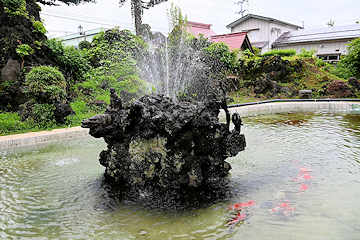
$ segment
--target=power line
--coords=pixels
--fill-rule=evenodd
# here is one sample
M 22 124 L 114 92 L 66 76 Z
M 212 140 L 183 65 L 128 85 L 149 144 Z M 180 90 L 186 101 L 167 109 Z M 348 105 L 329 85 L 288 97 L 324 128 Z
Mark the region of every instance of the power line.
M 111 21 L 116 24 L 110 24 L 103 22 L 95 21 L 85 20 L 82 18 L 68 17 L 56 15 L 50 14 L 47 13 L 46 15 L 53 17 L 59 18 L 76 21 L 86 22 L 96 24 L 103 26 L 105 25 L 108 26 L 113 27 L 117 25 L 116 23 L 120 23 L 112 20 L 104 20 L 107 21 Z M 151 28 L 155 30 L 156 30 L 164 34 L 166 34 L 163 30 L 166 28 L 157 27 Z M 128 29 L 134 31 L 134 28 L 132 27 L 127 26 L 123 25 L 124 26 L 119 26 L 122 27 L 124 29 Z M 56 32 L 71 32 L 69 31 L 53 31 L 49 30 L 47 31 Z M 159 30 L 160 29 L 162 30 Z
M 244 13 L 250 10 L 246 9 L 243 9 L 243 5 L 246 1 L 248 4 L 248 0 L 242 0 L 240 1 L 236 2 L 238 3 L 234 3 L 240 5 L 241 9 L 240 11 L 236 12 L 236 14 L 241 14 L 242 18 L 244 14 Z

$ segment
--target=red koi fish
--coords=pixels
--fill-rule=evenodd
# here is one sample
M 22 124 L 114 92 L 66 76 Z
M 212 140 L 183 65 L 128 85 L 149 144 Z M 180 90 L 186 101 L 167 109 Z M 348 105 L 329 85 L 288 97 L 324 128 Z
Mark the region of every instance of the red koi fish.
M 247 215 L 244 213 L 241 214 L 240 211 L 235 217 L 230 220 L 228 220 L 228 226 L 231 227 L 235 226 L 238 222 L 243 221 L 246 219 Z
M 291 214 L 293 211 L 294 213 L 296 209 L 290 206 L 291 204 L 292 203 L 288 200 L 283 201 L 285 202 L 280 203 L 280 205 L 271 209 L 270 210 L 274 212 L 278 212 L 282 214 L 281 215 L 287 216 Z
M 256 204 L 256 201 L 248 201 L 250 202 L 239 203 L 232 205 L 231 204 L 228 208 L 228 210 L 234 209 L 241 210 L 245 208 L 246 207 L 250 207 Z
M 311 169 L 305 168 L 300 168 L 300 173 L 297 175 L 299 176 L 291 179 L 295 181 L 303 179 L 307 180 L 312 178 L 314 177 L 309 174 L 308 175 L 308 171 L 312 171 Z
M 299 192 L 301 192 L 309 188 L 306 184 L 304 185 L 299 186 L 301 187 L 301 188 Z
M 302 173 L 306 173 L 313 170 L 306 168 L 300 168 L 300 172 Z

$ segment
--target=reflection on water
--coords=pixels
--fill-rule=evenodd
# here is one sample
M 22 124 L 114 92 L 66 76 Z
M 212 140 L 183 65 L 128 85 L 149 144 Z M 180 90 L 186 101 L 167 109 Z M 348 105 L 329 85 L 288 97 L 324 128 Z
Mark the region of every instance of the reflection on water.
M 360 146 L 359 142 L 360 130 L 360 114 L 316 112 L 306 112 L 257 116 L 243 119 L 245 124 L 242 129 L 247 141 L 247 148 L 229 161 L 233 168 L 229 177 L 216 186 L 191 193 L 184 191 L 163 192 L 151 189 L 139 191 L 110 186 L 103 178 L 104 169 L 98 162 L 98 155 L 106 146 L 102 139 L 84 138 L 28 147 L 0 151 L 0 238 L 79 239 L 233 239 L 282 239 L 311 237 L 311 239 L 356 239 L 360 234 L 360 210 L 358 206 L 358 200 L 360 196 Z

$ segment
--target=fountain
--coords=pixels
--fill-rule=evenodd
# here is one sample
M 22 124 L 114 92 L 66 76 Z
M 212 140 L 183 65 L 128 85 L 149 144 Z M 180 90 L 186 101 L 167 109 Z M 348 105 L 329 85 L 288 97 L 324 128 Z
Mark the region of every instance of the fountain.
M 106 167 L 105 174 L 106 178 L 127 186 L 134 186 L 138 187 L 153 186 L 168 189 L 193 188 L 217 182 L 227 175 L 232 166 L 224 159 L 237 155 L 238 151 L 243 151 L 246 144 L 244 135 L 240 133 L 242 122 L 240 117 L 237 113 L 233 113 L 232 120 L 235 126 L 233 130 L 229 131 L 230 118 L 225 99 L 220 100 L 214 97 L 205 102 L 175 102 L 170 98 L 163 95 L 146 95 L 127 104 L 123 104 L 121 98 L 117 96 L 115 89 L 111 87 L 111 102 L 104 114 L 97 115 L 82 121 L 82 127 L 90 129 L 90 135 L 96 138 L 103 137 L 108 148 L 100 153 L 100 164 Z M 227 115 L 227 123 L 219 123 L 218 115 L 222 106 Z

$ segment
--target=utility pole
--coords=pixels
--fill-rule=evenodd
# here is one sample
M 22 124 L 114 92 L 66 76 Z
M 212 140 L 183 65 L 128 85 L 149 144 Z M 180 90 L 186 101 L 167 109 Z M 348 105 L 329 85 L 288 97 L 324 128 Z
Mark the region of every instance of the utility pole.
M 243 9 L 243 3 L 247 2 L 248 4 L 248 0 L 240 0 L 242 1 L 235 2 L 235 4 L 240 5 L 241 9 L 240 11 L 236 12 L 236 14 L 241 14 L 242 18 L 243 17 L 245 12 L 249 10 L 245 9 Z

